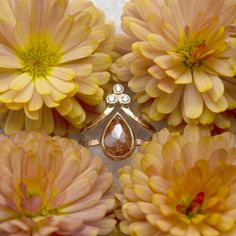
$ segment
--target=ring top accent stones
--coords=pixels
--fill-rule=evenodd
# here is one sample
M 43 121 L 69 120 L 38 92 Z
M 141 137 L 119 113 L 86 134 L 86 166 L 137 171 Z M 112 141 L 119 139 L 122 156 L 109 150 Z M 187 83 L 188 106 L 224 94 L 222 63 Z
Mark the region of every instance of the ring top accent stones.
M 107 96 L 106 101 L 108 104 L 116 104 L 118 101 L 118 96 L 117 98 L 116 94 L 111 94 Z
M 124 89 L 123 85 L 119 84 L 116 84 L 113 88 L 113 92 L 116 94 L 122 94 L 124 91 Z
M 131 101 L 131 99 L 129 95 L 125 94 L 124 93 L 124 86 L 120 84 L 116 84 L 113 88 L 113 92 L 114 92 L 113 94 L 109 94 L 106 99 L 107 104 L 113 105 L 117 103 L 120 103 L 122 105 L 126 105 L 130 103 Z

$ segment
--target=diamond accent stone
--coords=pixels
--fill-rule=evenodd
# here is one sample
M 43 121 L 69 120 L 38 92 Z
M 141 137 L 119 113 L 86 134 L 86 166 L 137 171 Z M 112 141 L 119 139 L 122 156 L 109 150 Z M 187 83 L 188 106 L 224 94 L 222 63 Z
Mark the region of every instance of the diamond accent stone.
M 106 101 L 108 104 L 114 104 L 118 102 L 118 98 L 115 94 L 111 94 L 107 96 Z
M 122 94 L 119 98 L 119 102 L 122 104 L 128 104 L 132 101 L 131 100 L 130 96 L 126 94 Z
M 120 84 L 116 84 L 113 88 L 114 93 L 119 94 L 123 93 L 124 91 L 124 87 Z
M 131 155 L 134 149 L 134 136 L 127 122 L 118 114 L 109 122 L 109 123 L 105 129 L 103 135 L 102 140 L 102 144 L 103 150 L 105 154 L 113 159 L 117 159 L 118 160 L 123 159 Z

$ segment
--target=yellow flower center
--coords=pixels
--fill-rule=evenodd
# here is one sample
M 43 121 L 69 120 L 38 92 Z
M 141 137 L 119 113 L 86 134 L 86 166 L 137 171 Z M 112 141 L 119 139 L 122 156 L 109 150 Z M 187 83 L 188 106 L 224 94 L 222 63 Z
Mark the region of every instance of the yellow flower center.
M 190 198 L 185 199 L 187 198 L 182 199 L 181 203 L 176 206 L 176 208 L 177 212 L 182 214 L 186 216 L 186 217 L 190 219 L 197 215 L 202 213 L 202 205 L 204 201 L 205 197 L 205 196 L 204 192 L 199 192 L 195 197 L 195 198 L 191 200 Z
M 206 57 L 204 56 L 207 55 L 207 50 L 205 40 L 197 39 L 194 37 L 190 35 L 190 31 L 188 26 L 186 26 L 185 30 L 185 34 L 180 43 L 177 47 L 176 52 L 182 55 L 184 65 L 190 69 L 193 70 L 199 67 L 202 63 L 202 59 Z
M 22 51 L 19 52 L 19 58 L 21 59 L 22 63 L 22 67 L 21 72 L 23 73 L 27 72 L 31 74 L 33 78 L 40 77 L 45 77 L 50 73 L 51 69 L 59 63 L 61 58 L 61 53 L 59 47 L 53 44 L 48 36 L 44 35 L 32 35 Z

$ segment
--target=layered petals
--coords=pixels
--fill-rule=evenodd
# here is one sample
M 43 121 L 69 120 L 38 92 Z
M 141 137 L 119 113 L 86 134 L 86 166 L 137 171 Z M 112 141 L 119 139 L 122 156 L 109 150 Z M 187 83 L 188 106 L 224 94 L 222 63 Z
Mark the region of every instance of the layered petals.
M 112 187 L 113 180 L 112 174 L 108 172 L 99 158 L 90 154 L 88 150 L 78 144 L 74 141 L 57 137 L 52 138 L 35 132 L 23 133 L 24 132 L 8 137 L 1 135 L 1 147 L 5 154 L 1 157 L 0 175 L 4 183 L 0 185 L 1 211 L 0 235 L 26 235 L 24 236 L 36 235 L 48 236 L 53 235 L 85 235 L 84 232 L 93 233 L 87 235 L 105 235 L 111 232 L 114 228 L 116 222 L 112 217 L 107 216 L 115 207 L 116 203 Z
M 170 133 L 166 128 L 154 135 L 152 140 L 144 144 L 137 153 L 133 155 L 132 159 L 130 164 L 120 169 L 120 183 L 123 195 L 121 197 L 123 218 L 120 224 L 120 228 L 122 232 L 128 235 L 147 235 L 165 235 L 174 236 L 178 235 L 197 236 L 207 236 L 220 235 L 224 236 L 233 235 L 236 229 L 235 223 L 236 218 L 235 189 L 236 184 L 235 173 L 236 169 L 235 160 L 236 150 L 234 146 L 235 141 L 233 133 L 225 133 L 215 136 L 210 136 L 209 131 L 205 131 L 196 126 L 186 126 L 182 135 L 178 132 Z

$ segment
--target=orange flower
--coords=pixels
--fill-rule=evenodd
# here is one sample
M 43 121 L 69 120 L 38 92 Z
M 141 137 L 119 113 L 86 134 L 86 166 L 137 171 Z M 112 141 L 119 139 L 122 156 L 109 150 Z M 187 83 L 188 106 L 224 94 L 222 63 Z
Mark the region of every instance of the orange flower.
M 94 107 L 103 102 L 103 86 L 111 79 L 108 70 L 112 62 L 110 54 L 113 47 L 113 26 L 105 23 L 103 14 L 90 2 L 86 0 L 5 0 L 0 3 L 0 15 L 1 19 L 0 28 L 0 107 L 2 121 L 1 126 L 8 135 L 22 129 L 31 130 L 43 130 L 48 133 L 66 133 L 68 124 L 80 129 L 86 119 L 86 111 L 88 106 Z M 59 119 L 60 127 L 55 126 Z
M 170 133 L 165 129 L 154 135 L 152 141 L 145 143 L 141 148 L 139 152 L 134 155 L 129 166 L 124 167 L 120 171 L 120 182 L 123 192 L 122 209 L 125 220 L 121 222 L 120 227 L 121 231 L 127 234 L 139 236 L 147 235 L 174 236 L 226 236 L 236 235 L 236 204 L 235 200 L 236 196 L 236 152 L 234 135 L 231 133 L 226 133 L 216 136 L 211 136 L 207 133 L 194 126 L 187 126 L 184 131 L 183 135 L 176 133 Z
M 234 77 L 235 71 L 229 60 L 233 54 L 232 48 L 230 47 L 228 35 L 225 31 L 225 26 L 234 21 L 236 9 L 235 6 L 226 0 L 200 0 L 196 1 L 192 0 L 161 1 L 153 0 L 149 1 L 145 0 L 132 0 L 125 5 L 122 21 L 122 28 L 126 35 L 118 35 L 117 40 L 118 50 L 124 55 L 112 66 L 112 70 L 120 80 L 127 81 L 129 86 L 134 93 L 136 93 L 135 97 L 138 103 L 142 105 L 142 111 L 148 119 L 155 120 L 160 120 L 167 117 L 169 125 L 177 126 L 184 121 L 188 123 L 192 122 L 204 124 L 209 124 L 215 122 L 215 114 L 223 112 L 228 109 L 232 109 L 236 107 L 236 99 L 232 90 L 225 85 L 223 77 Z
M 113 180 L 112 174 L 108 172 L 99 158 L 90 154 L 88 150 L 81 146 L 75 141 L 58 137 L 51 137 L 37 133 L 26 133 L 22 132 L 14 136 L 0 136 L 1 143 L 0 144 L 1 149 L 0 172 L 1 179 L 0 188 L 0 235 L 16 235 L 35 236 L 39 235 L 44 236 L 54 233 L 61 235 L 81 236 L 96 235 L 104 235 L 110 233 L 114 228 L 116 221 L 107 215 L 110 212 L 115 208 L 115 199 L 112 187 Z

